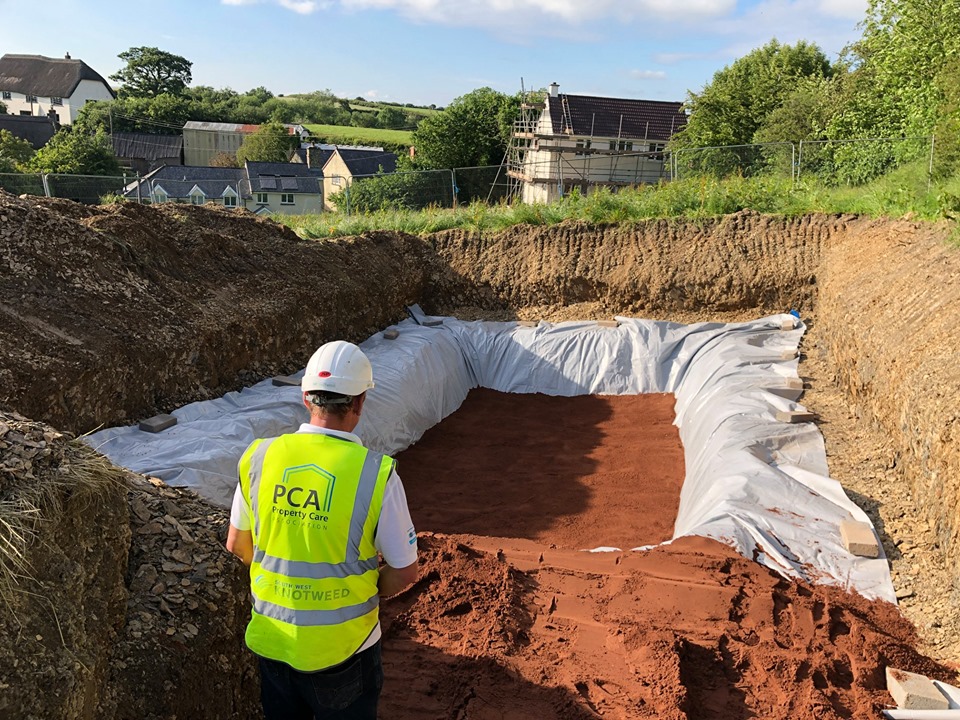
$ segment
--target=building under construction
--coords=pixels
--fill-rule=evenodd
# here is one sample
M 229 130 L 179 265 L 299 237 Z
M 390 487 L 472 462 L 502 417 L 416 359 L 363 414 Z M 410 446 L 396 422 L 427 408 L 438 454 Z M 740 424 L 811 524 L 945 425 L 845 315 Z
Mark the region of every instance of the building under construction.
M 669 165 L 664 163 L 664 151 L 671 136 L 685 125 L 686 117 L 680 102 L 672 102 L 560 94 L 558 84 L 553 83 L 542 101 L 525 98 L 520 119 L 516 122 L 508 154 L 508 174 L 512 180 L 512 195 L 530 203 L 548 203 L 577 187 L 586 192 L 597 186 L 619 187 L 656 182 L 670 175 Z

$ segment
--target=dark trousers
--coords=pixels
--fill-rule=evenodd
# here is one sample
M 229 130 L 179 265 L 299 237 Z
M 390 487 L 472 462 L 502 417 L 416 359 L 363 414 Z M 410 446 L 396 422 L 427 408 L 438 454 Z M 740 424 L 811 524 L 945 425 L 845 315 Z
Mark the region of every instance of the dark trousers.
M 383 682 L 380 641 L 374 645 L 332 669 L 311 673 L 300 672 L 281 662 L 260 658 L 261 678 L 261 698 L 266 720 L 376 720 L 378 701 Z

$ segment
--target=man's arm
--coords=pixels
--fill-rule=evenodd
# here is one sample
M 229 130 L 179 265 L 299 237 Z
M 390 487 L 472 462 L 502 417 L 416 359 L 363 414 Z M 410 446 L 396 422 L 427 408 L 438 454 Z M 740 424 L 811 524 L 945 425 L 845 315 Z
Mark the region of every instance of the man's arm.
M 402 568 L 395 568 L 388 565 L 383 565 L 380 569 L 378 584 L 378 594 L 382 597 L 386 598 L 397 594 L 411 586 L 418 578 L 418 563 L 416 562 Z
M 226 542 L 226 546 L 227 550 L 234 554 L 242 560 L 244 564 L 248 566 L 251 564 L 253 556 L 253 545 L 252 532 L 249 530 L 240 530 L 231 523 L 229 527 L 228 536 Z

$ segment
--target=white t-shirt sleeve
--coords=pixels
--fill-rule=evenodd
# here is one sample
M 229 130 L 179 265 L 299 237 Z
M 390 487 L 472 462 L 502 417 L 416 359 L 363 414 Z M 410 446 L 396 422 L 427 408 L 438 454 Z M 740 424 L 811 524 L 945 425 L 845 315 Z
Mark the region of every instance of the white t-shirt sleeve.
M 231 510 L 230 523 L 239 530 L 243 531 L 247 531 L 251 529 L 252 523 L 251 519 L 252 515 L 251 509 L 245 500 L 239 484 L 238 484 L 234 496 Z
M 382 508 L 375 538 L 375 546 L 389 566 L 396 568 L 409 566 L 417 561 L 417 543 L 416 532 L 411 519 L 402 482 L 395 470 L 388 479 L 385 489 Z

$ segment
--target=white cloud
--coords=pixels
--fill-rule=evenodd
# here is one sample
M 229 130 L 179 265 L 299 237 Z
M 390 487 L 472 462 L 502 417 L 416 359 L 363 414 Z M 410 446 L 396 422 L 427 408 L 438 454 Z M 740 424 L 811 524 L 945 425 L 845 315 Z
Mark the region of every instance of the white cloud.
M 286 9 L 296 13 L 305 15 L 310 14 L 319 9 L 328 7 L 330 3 L 324 2 L 318 2 L 314 0 L 273 0 L 274 3 Z M 221 0 L 221 4 L 233 6 L 244 6 L 260 4 L 266 0 Z
M 372 100 L 378 98 L 379 94 L 377 90 L 369 90 L 364 93 L 364 96 Z
M 534 22 L 538 20 L 558 20 L 568 23 L 583 23 L 610 17 L 626 22 L 652 17 L 680 20 L 723 17 L 735 10 L 737 0 L 596 0 L 592 3 L 586 3 L 581 0 L 339 0 L 345 8 L 357 10 L 368 9 L 392 9 L 407 17 L 418 21 L 456 25 L 500 26 L 505 22 L 516 24 Z M 539 35 L 548 30 L 540 28 Z
M 649 79 L 658 80 L 666 78 L 666 73 L 663 71 L 647 70 L 641 70 L 635 69 L 629 71 L 629 75 L 633 78 L 638 79 Z
M 315 12 L 318 8 L 318 3 L 311 0 L 278 0 L 278 4 L 283 7 L 296 13 L 306 15 Z

